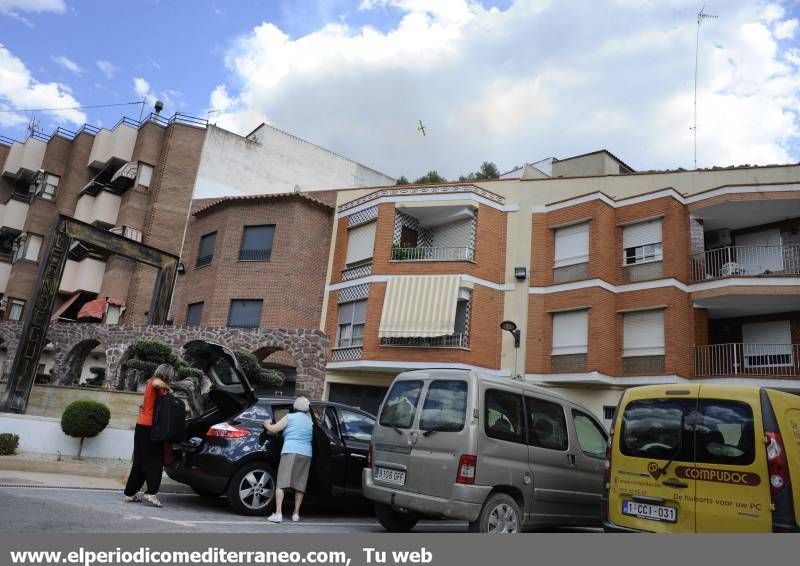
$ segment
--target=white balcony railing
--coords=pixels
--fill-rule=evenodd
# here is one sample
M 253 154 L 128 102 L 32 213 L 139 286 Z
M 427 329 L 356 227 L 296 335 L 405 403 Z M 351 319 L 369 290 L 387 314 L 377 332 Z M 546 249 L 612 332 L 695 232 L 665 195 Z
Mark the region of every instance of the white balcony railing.
M 743 343 L 728 343 L 695 347 L 695 376 L 699 377 L 708 376 L 772 376 L 783 377 L 800 376 L 800 344 L 765 344 Z
M 409 347 L 426 348 L 467 348 L 469 345 L 469 335 L 465 333 L 458 333 L 447 336 L 433 337 L 390 337 L 381 338 L 381 346 Z
M 474 258 L 474 249 L 471 247 L 408 247 L 407 248 L 397 247 L 393 248 L 391 259 L 394 261 L 472 261 Z
M 704 252 L 693 256 L 692 261 L 692 281 L 696 282 L 727 277 L 750 277 L 770 275 L 800 275 L 800 244 L 773 246 L 732 246 Z

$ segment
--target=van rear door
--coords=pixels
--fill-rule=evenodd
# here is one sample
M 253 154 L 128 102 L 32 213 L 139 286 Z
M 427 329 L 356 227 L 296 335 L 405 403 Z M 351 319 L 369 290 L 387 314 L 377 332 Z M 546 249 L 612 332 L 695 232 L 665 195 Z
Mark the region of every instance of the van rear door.
M 692 477 L 695 466 L 693 456 L 693 422 L 696 417 L 699 386 L 654 386 L 628 390 L 623 398 L 615 432 L 612 438 L 612 457 L 608 516 L 613 523 L 621 527 L 654 532 L 695 532 L 695 506 L 696 482 Z

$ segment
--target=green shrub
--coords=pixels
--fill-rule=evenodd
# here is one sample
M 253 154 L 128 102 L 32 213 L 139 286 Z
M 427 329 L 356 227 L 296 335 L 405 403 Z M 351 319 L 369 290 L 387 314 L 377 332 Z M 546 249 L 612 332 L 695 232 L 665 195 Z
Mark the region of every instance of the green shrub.
M 80 459 L 85 438 L 91 438 L 96 436 L 105 429 L 110 420 L 110 410 L 105 404 L 90 400 L 79 400 L 73 402 L 66 407 L 62 416 L 61 423 L 62 431 L 67 435 L 76 438 L 81 438 L 77 458 Z
M 0 433 L 0 455 L 14 455 L 19 444 L 19 436 L 15 434 L 7 433 Z
M 180 380 L 193 377 L 200 379 L 203 375 L 202 370 L 187 365 L 177 368 L 177 378 Z
M 256 387 L 277 387 L 281 385 L 285 377 L 282 373 L 277 370 L 263 367 L 252 353 L 242 350 L 235 350 L 234 353 L 245 376 L 250 384 Z

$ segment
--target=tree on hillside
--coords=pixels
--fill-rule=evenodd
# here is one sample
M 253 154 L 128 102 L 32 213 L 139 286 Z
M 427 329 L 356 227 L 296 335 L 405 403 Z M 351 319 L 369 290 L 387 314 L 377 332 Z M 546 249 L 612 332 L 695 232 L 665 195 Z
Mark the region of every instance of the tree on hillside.
M 436 170 L 430 170 L 427 174 L 419 178 L 414 181 L 415 184 L 429 184 L 442 183 L 447 182 L 445 178 L 440 175 Z
M 486 180 L 499 178 L 500 174 L 496 164 L 493 162 L 484 161 L 477 172 L 470 173 L 466 176 L 463 175 L 459 177 L 459 181 L 463 182 L 465 181 Z
M 396 181 L 396 185 L 405 185 L 409 184 L 409 180 L 403 175 L 401 175 Z

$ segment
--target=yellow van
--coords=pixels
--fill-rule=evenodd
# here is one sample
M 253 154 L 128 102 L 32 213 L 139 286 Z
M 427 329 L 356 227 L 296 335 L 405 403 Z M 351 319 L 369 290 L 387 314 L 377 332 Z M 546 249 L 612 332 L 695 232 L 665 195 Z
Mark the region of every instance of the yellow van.
M 761 387 L 705 384 L 633 387 L 624 393 L 617 410 L 608 445 L 602 509 L 605 529 L 612 531 L 687 532 L 800 532 L 800 396 Z

